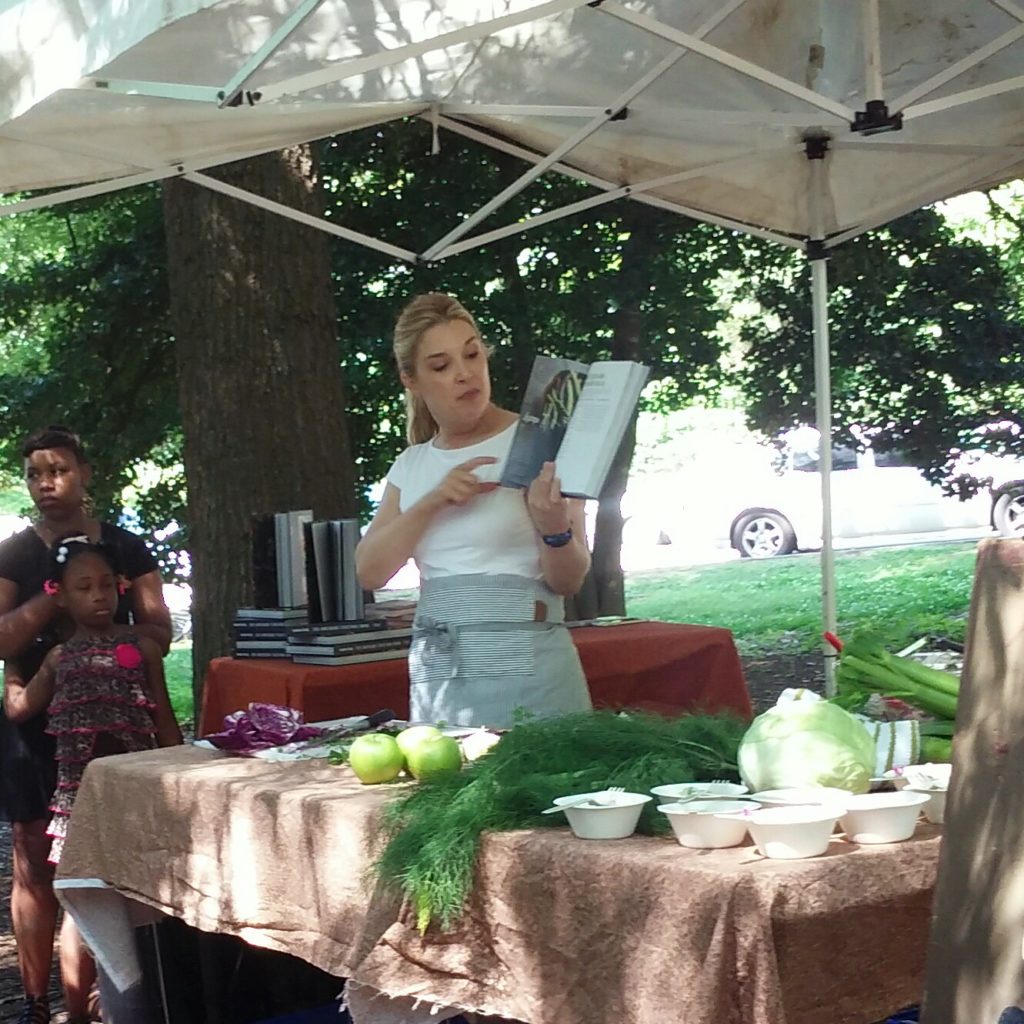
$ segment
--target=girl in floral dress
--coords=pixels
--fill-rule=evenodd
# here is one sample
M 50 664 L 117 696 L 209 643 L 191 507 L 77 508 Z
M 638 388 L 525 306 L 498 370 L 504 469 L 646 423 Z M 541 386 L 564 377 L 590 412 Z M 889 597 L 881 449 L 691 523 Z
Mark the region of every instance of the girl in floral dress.
M 59 539 L 51 550 L 52 574 L 45 586 L 71 620 L 73 631 L 69 639 L 52 649 L 31 681 L 8 704 L 8 717 L 15 721 L 26 720 L 48 709 L 48 731 L 55 736 L 58 781 L 52 805 L 50 862 L 59 863 L 75 798 L 88 763 L 99 757 L 177 744 L 183 741 L 168 699 L 160 648 L 155 642 L 114 621 L 119 595 L 126 583 L 118 574 L 115 552 L 107 545 L 91 543 L 83 534 Z M 82 1024 L 91 1018 L 74 1018 L 68 1024 Z

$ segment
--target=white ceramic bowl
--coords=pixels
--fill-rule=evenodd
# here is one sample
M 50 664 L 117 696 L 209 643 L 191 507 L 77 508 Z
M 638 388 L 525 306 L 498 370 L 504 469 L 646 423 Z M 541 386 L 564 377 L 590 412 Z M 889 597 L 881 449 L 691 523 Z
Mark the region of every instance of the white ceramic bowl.
M 587 795 L 608 799 L 608 803 L 600 805 L 587 805 L 562 808 L 574 834 L 581 839 L 619 839 L 633 835 L 644 805 L 653 798 L 648 795 L 624 792 L 607 794 L 603 793 L 579 794 L 557 798 L 552 803 L 559 806 L 576 801 Z
M 843 806 L 834 804 L 767 807 L 754 811 L 747 819 L 749 831 L 759 851 L 763 856 L 774 859 L 798 859 L 812 857 L 822 854 L 827 849 L 836 822 L 843 812 Z
M 747 814 L 758 808 L 757 803 L 735 800 L 710 800 L 663 804 L 658 809 L 668 817 L 679 844 L 685 847 L 699 849 L 722 848 L 736 846 L 743 842 L 747 833 Z
M 923 804 L 923 811 L 926 818 L 929 822 L 936 824 L 943 824 L 946 804 L 947 790 L 943 789 L 916 789 L 908 785 L 902 792 L 918 793 L 928 798 L 927 802 Z
M 879 844 L 899 842 L 910 838 L 914 831 L 922 806 L 928 802 L 928 796 L 904 789 L 897 792 L 881 792 L 850 796 L 846 802 L 846 810 L 841 819 L 842 828 L 850 841 L 860 844 Z
M 730 783 L 680 783 L 682 784 L 660 785 L 652 788 L 651 792 L 659 799 L 659 806 L 672 803 L 695 794 L 699 794 L 701 798 L 715 799 L 726 798 L 735 798 L 746 794 L 750 791 L 745 785 Z
M 828 787 L 795 787 L 755 792 L 750 798 L 766 807 L 818 806 L 826 804 L 844 804 L 852 794 L 844 790 Z

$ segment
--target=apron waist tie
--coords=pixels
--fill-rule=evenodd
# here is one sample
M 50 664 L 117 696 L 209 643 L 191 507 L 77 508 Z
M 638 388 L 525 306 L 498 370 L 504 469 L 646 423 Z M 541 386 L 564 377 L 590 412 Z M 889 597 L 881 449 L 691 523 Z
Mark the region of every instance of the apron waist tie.
M 564 626 L 564 622 L 538 621 L 477 621 L 459 624 L 436 620 L 428 615 L 420 615 L 413 622 L 414 637 L 424 639 L 424 655 L 428 657 L 433 654 L 450 656 L 451 662 L 451 677 L 458 677 L 460 667 L 458 635 L 465 632 L 526 631 L 534 632 L 551 630 Z

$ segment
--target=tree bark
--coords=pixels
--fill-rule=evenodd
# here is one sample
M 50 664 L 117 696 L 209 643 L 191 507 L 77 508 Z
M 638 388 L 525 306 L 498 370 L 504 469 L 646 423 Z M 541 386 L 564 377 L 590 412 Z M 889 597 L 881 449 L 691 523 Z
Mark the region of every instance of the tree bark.
M 621 565 L 621 550 L 624 525 L 621 512 L 621 500 L 626 488 L 636 440 L 636 412 L 634 411 L 600 494 L 596 519 L 592 563 L 598 615 L 625 615 L 624 575 Z M 640 361 L 643 316 L 637 309 L 619 310 L 615 317 L 612 345 L 612 359 Z
M 355 515 L 354 473 L 347 431 L 327 235 L 179 178 L 164 185 L 172 325 L 175 333 L 188 498 L 193 595 L 193 694 L 198 708 L 208 659 L 230 652 L 229 624 L 235 609 L 252 601 L 251 518 L 256 514 L 311 507 L 318 518 Z M 317 215 L 316 162 L 308 146 L 229 165 L 217 173 L 221 180 Z

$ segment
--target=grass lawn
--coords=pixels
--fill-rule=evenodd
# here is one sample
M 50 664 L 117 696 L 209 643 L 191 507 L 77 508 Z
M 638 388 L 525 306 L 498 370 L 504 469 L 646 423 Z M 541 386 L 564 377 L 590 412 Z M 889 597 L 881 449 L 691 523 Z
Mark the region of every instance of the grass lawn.
M 182 723 L 193 721 L 192 672 L 192 646 L 190 641 L 173 645 L 164 662 L 167 685 L 172 706 L 178 721 Z
M 630 615 L 661 620 L 716 625 L 732 629 L 742 655 L 760 657 L 814 650 L 819 642 L 821 629 L 819 557 L 811 554 L 764 561 L 747 560 L 723 564 L 629 574 L 626 581 L 627 609 Z M 893 651 L 926 634 L 963 641 L 975 559 L 975 543 L 960 543 L 846 552 L 837 554 L 837 602 L 840 637 L 861 626 L 873 629 Z M 191 644 L 176 644 L 165 661 L 171 702 L 180 721 L 192 720 Z
M 819 642 L 821 629 L 820 566 L 818 554 L 808 554 L 763 561 L 746 560 L 724 564 L 631 574 L 626 581 L 627 611 L 631 616 L 723 626 L 732 630 L 742 655 L 757 656 L 813 650 Z M 838 632 L 841 637 L 857 627 L 868 627 L 880 634 L 890 648 L 898 648 L 925 634 L 963 641 L 973 575 L 976 543 L 960 543 L 842 552 L 836 558 Z

